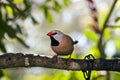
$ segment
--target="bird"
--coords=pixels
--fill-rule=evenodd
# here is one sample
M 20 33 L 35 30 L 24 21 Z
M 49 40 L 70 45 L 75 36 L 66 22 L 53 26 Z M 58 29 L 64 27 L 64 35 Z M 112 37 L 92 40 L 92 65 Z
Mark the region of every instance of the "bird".
M 58 30 L 53 30 L 47 33 L 47 34 L 50 38 L 51 42 L 51 46 L 52 50 L 57 54 L 53 56 L 53 58 L 57 58 L 59 56 L 69 55 L 68 61 L 71 61 L 71 55 L 74 49 L 74 45 L 78 43 L 77 39 L 76 41 L 73 41 L 71 37 Z

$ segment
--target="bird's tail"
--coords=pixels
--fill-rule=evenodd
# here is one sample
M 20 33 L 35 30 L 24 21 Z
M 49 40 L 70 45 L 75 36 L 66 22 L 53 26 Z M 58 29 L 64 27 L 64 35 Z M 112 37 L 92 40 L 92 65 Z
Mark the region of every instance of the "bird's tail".
M 76 41 L 73 42 L 73 45 L 78 43 L 77 39 Z

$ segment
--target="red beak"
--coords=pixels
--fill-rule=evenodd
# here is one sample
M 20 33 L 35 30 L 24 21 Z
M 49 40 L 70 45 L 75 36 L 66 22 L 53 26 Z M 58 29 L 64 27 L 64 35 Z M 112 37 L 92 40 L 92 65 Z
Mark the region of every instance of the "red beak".
M 51 37 L 53 34 L 52 32 L 49 32 L 47 35 Z

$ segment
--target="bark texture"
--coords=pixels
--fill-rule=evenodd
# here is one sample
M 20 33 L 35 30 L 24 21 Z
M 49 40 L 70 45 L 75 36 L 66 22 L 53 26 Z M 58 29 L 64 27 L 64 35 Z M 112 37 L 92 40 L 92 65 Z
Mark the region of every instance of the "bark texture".
M 38 67 L 51 68 L 55 69 L 70 70 L 76 71 L 83 70 L 83 71 L 90 70 L 94 70 L 101 71 L 99 70 L 114 71 L 120 71 L 120 60 L 118 59 L 101 59 L 103 58 L 92 60 L 88 60 L 76 59 L 72 59 L 72 61 L 70 62 L 67 61 L 67 59 L 60 58 L 54 59 L 49 57 L 37 55 L 37 56 L 32 54 L 28 54 L 16 53 L 17 54 L 13 53 L 5 53 L 7 54 L 0 55 L 0 69 L 10 68 L 25 67 Z

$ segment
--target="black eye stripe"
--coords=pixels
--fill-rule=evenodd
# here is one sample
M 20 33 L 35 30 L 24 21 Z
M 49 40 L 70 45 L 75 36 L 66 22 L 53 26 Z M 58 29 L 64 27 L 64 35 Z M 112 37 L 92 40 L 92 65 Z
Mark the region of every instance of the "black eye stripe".
M 56 35 L 57 33 L 56 32 L 51 35 Z

